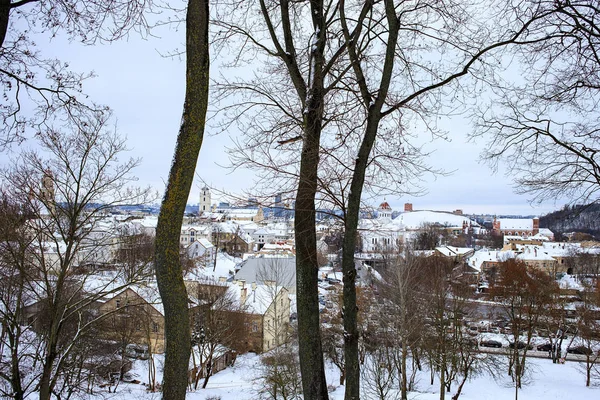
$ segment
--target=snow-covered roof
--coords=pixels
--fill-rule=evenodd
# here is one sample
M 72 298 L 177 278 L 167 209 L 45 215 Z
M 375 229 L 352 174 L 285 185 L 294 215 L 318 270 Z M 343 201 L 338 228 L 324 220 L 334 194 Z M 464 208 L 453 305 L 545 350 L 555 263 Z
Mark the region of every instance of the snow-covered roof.
M 132 222 L 146 228 L 157 228 L 158 218 L 157 216 L 145 216 L 145 217 L 141 219 L 137 219 L 133 221 Z
M 264 315 L 281 290 L 286 290 L 281 286 L 257 284 L 256 285 L 246 284 L 243 287 L 239 284 L 232 283 L 234 284 L 230 284 L 229 291 L 240 303 L 247 313 L 253 314 Z M 245 303 L 243 300 L 243 291 L 245 291 Z
M 195 269 L 189 273 L 187 277 L 193 279 L 205 278 L 206 279 L 212 279 L 217 281 L 221 278 L 229 279 L 235 272 L 236 265 L 240 263 L 241 259 L 233 257 L 225 253 L 219 252 L 217 256 L 216 268 L 211 262 L 209 265 Z
M 501 252 L 497 251 L 482 249 L 477 251 L 469 258 L 467 262 L 469 266 L 477 270 L 477 271 L 481 271 L 483 263 L 488 262 L 500 262 L 499 255 Z
M 545 235 L 540 232 L 535 235 L 531 236 L 530 239 L 534 240 L 545 241 L 549 241 L 550 239 L 549 237 Z
M 471 220 L 467 217 L 446 212 L 426 211 L 413 211 L 411 212 L 403 212 L 394 219 L 392 223 L 402 225 L 407 229 L 414 230 L 422 228 L 425 225 L 434 225 L 450 227 L 458 227 L 462 228 L 465 222 L 474 226 L 479 226 L 476 222 Z
M 533 219 L 513 219 L 501 218 L 501 219 L 496 220 L 500 222 L 500 230 L 533 230 Z
M 202 224 L 203 225 L 195 224 L 193 225 L 188 224 L 182 225 L 181 229 L 183 233 L 184 231 L 188 232 L 192 232 L 190 231 L 209 233 L 211 229 L 210 225 L 206 225 Z
M 214 247 L 214 246 L 208 239 L 204 238 L 201 238 L 196 240 L 196 242 L 197 242 L 203 246 L 204 248 L 209 249 Z
M 547 261 L 551 261 L 556 260 L 544 250 L 537 248 L 532 248 L 528 246 L 523 253 L 519 254 L 516 258 L 520 260 L 524 260 Z
M 472 248 L 464 248 L 449 246 L 439 246 L 441 247 L 436 247 L 435 251 L 436 250 L 445 256 L 450 257 L 462 256 L 474 251 Z
M 293 253 L 293 246 L 291 243 L 283 242 L 279 242 L 275 243 L 265 243 L 261 250 L 260 249 L 259 253 L 269 253 L 284 252 L 288 252 Z
M 296 280 L 296 274 L 295 257 L 257 257 L 253 258 L 249 258 L 242 262 L 239 270 L 235 275 L 235 280 L 243 280 L 248 284 L 255 282 L 262 285 L 265 281 L 274 281 L 276 284 L 285 286 L 290 292 L 295 292 Z

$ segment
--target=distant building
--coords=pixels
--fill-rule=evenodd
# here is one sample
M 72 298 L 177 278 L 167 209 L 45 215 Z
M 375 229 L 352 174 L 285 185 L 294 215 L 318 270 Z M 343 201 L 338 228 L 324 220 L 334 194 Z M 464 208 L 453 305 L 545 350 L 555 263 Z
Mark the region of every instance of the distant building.
M 380 205 L 378 209 L 378 218 L 382 219 L 383 218 L 387 218 L 391 219 L 392 217 L 392 213 L 393 211 L 390 205 L 384 199 L 384 202 L 380 204 Z
M 204 186 L 201 191 L 200 196 L 199 209 L 199 213 L 200 215 L 205 212 L 210 212 L 211 210 L 211 196 L 210 189 L 206 186 Z
M 494 218 L 493 225 L 493 234 L 501 234 L 511 236 L 516 236 L 529 237 L 537 235 L 540 231 L 539 224 L 539 218 L 536 217 L 531 219 L 512 219 L 502 218 L 498 219 Z

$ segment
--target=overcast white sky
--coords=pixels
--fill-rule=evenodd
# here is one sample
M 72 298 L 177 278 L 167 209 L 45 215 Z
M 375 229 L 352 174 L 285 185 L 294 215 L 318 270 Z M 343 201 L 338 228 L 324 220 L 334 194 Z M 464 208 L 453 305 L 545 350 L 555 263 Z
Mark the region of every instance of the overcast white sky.
M 114 111 L 119 131 L 126 136 L 133 155 L 144 158 L 137 172 L 141 184 L 154 186 L 162 194 L 169 169 L 180 121 L 184 94 L 184 61 L 160 56 L 182 46 L 184 38 L 182 32 L 169 31 L 160 38 L 140 39 L 134 35 L 127 41 L 88 47 L 58 39 L 38 38 L 37 43 L 46 55 L 53 55 L 69 62 L 72 69 L 79 72 L 94 71 L 97 77 L 85 83 L 84 90 L 95 101 L 110 106 Z M 478 163 L 479 148 L 483 143 L 467 143 L 465 137 L 470 127 L 457 118 L 442 124 L 450 133 L 451 142 L 438 141 L 428 145 L 428 150 L 436 150 L 428 160 L 432 166 L 456 171 L 451 175 L 428 179 L 423 185 L 429 191 L 424 197 L 394 197 L 386 199 L 394 209 L 401 209 L 405 202 L 412 202 L 415 209 L 462 210 L 466 213 L 517 214 L 543 214 L 562 206 L 563 201 L 547 203 L 536 207 L 530 206 L 526 197 L 515 194 L 510 181 L 500 170 L 495 176 L 487 166 Z M 230 137 L 223 135 L 211 135 L 210 130 L 205 138 L 196 173 L 211 186 L 233 192 L 252 189 L 250 172 L 237 170 L 233 173 L 219 166 L 228 162 L 224 149 L 230 142 Z M 188 203 L 198 203 L 200 183 L 195 183 Z M 218 67 L 218 61 L 213 61 L 213 69 Z

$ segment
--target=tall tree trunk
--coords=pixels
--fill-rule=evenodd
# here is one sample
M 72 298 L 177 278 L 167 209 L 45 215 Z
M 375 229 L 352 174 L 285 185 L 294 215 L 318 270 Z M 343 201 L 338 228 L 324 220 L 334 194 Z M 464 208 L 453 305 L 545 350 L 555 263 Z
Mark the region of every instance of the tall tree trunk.
M 356 302 L 356 272 L 354 256 L 362 192 L 369 156 L 374 143 L 377 131 L 378 117 L 369 115 L 366 132 L 357 157 L 348 200 L 348 207 L 345 219 L 345 229 L 342 254 L 343 288 L 343 308 L 345 365 L 347 382 L 345 396 L 345 400 L 358 400 L 360 396 L 359 390 L 360 374 L 358 351 L 359 334 L 357 327 L 357 320 L 358 310 Z
M 301 158 L 300 177 L 296 199 L 295 217 L 294 221 L 296 248 L 297 290 L 298 323 L 300 354 L 300 362 L 304 395 L 307 400 L 328 398 L 324 369 L 324 365 L 320 331 L 318 299 L 318 288 L 316 284 L 318 277 L 318 267 L 316 243 L 315 198 L 317 183 L 317 170 L 319 158 L 319 144 L 321 128 L 322 104 L 316 103 L 314 109 L 304 117 L 307 123 Z
M 440 369 L 440 400 L 445 400 L 446 386 L 446 382 L 445 369 L 446 368 L 442 367 Z
M 61 305 L 63 301 L 62 298 L 62 292 L 64 280 L 64 272 L 58 276 L 53 302 L 51 305 L 49 313 L 51 321 L 46 342 L 46 349 L 43 358 L 42 374 L 40 378 L 39 387 L 40 393 L 39 400 L 49 400 L 56 381 L 56 375 L 53 379 L 52 375 L 58 355 L 58 342 L 61 329 L 64 321 L 65 307 Z M 61 268 L 62 272 L 67 268 Z
M 402 367 L 401 376 L 401 383 L 400 381 L 401 389 L 401 400 L 407 400 L 408 385 L 407 370 L 407 360 L 408 342 L 407 338 L 402 337 L 402 343 L 403 345 L 402 350 L 401 363 Z
M 44 362 L 42 370 L 42 374 L 40 378 L 39 386 L 40 390 L 39 399 L 42 400 L 50 400 L 51 390 L 52 392 L 51 383 L 51 379 L 52 369 L 54 362 L 56 358 L 56 353 L 54 350 L 50 350 L 44 359 Z
M 0 48 L 2 47 L 5 39 L 8 27 L 10 14 L 10 6 L 11 0 L 0 0 Z
M 203 138 L 208 100 L 209 72 L 209 51 L 208 42 L 209 0 L 189 0 L 186 18 L 186 93 L 182 120 L 166 190 L 162 203 L 156 231 L 155 265 L 157 281 L 165 313 L 165 335 L 166 343 L 163 382 L 163 399 L 174 400 L 184 400 L 186 395 L 188 366 L 191 349 L 191 338 L 188 311 L 188 300 L 179 255 L 179 240 L 183 216 L 195 172 L 197 161 Z
M 398 29 L 393 2 L 387 0 L 386 5 L 387 19 L 390 27 L 385 61 L 378 94 L 373 104 L 367 86 L 360 87 L 365 105 L 368 109 L 367 126 L 359 149 L 354 168 L 348 200 L 347 212 L 345 216 L 345 229 L 342 254 L 343 289 L 344 325 L 344 345 L 347 383 L 345 394 L 345 400 L 358 400 L 360 396 L 360 372 L 358 356 L 358 341 L 356 291 L 355 285 L 356 275 L 354 256 L 362 192 L 370 155 L 377 136 L 378 127 L 382 117 L 381 112 L 390 85 L 393 68 Z M 349 32 L 346 27 L 346 39 L 351 43 L 348 50 L 352 66 L 359 82 L 365 85 L 365 79 L 355 47 L 349 36 Z
M 304 137 L 301 157 L 298 188 L 296 198 L 295 217 L 294 221 L 296 248 L 297 292 L 298 326 L 300 365 L 304 399 L 309 400 L 328 399 L 320 330 L 318 299 L 318 266 L 316 242 L 315 199 L 317 185 L 320 143 L 324 102 L 323 72 L 325 43 L 326 37 L 322 0 L 311 0 L 311 16 L 313 21 L 314 35 L 310 58 L 312 77 L 308 84 L 304 116 Z

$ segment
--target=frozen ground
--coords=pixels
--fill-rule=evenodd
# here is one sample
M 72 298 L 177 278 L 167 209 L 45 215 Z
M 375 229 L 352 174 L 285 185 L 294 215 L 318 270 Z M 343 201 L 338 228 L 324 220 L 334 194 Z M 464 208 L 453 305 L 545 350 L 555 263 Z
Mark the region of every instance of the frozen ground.
M 590 400 L 600 398 L 600 387 L 586 388 L 581 364 L 574 362 L 564 364 L 554 364 L 548 359 L 528 359 L 531 367 L 527 384 L 519 391 L 518 398 L 522 400 Z M 225 400 L 247 400 L 260 398 L 260 371 L 259 355 L 247 354 L 239 357 L 234 366 L 218 373 L 210 379 L 207 389 L 189 393 L 187 398 L 191 400 L 218 399 Z M 501 370 L 496 378 L 486 374 L 478 377 L 466 384 L 459 399 L 466 400 L 491 400 L 514 399 L 515 395 L 510 378 Z M 135 399 L 147 400 L 160 399 L 160 393 L 146 393 L 143 384 L 121 384 L 116 394 L 101 392 L 92 398 L 97 399 L 112 399 L 116 400 Z M 417 379 L 417 391 L 411 392 L 409 398 L 413 400 L 439 400 L 438 382 L 429 385 L 429 372 L 424 370 Z M 344 395 L 344 386 L 337 386 L 339 376 L 335 369 L 328 369 L 327 374 L 328 383 L 335 389 L 330 394 L 331 400 L 342 400 Z M 137 361 L 134 368 L 135 378 L 143 382 L 147 380 L 146 361 Z M 362 399 L 370 400 L 375 397 L 363 394 Z M 385 400 L 396 398 L 389 395 Z M 160 369 L 161 359 L 157 363 Z

